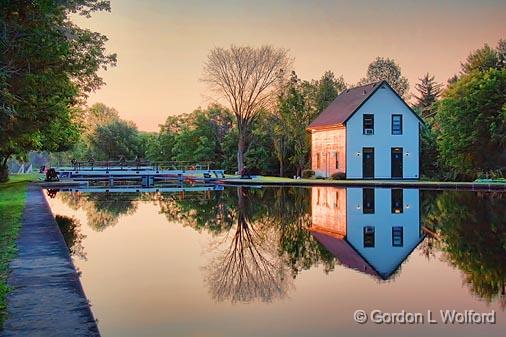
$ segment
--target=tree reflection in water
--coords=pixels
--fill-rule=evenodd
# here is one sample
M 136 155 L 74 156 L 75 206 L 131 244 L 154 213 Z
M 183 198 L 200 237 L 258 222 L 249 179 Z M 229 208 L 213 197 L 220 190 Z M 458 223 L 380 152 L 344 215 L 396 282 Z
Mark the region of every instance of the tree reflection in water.
M 55 219 L 64 238 L 64 240 L 69 250 L 71 256 L 86 260 L 86 255 L 82 241 L 86 236 L 81 233 L 81 224 L 77 218 L 64 216 L 60 215 L 56 215 Z
M 225 240 L 221 239 L 219 246 L 225 245 L 225 249 L 216 256 L 206 268 L 206 280 L 213 298 L 218 301 L 230 300 L 232 302 L 248 302 L 259 300 L 266 302 L 285 297 L 291 285 L 291 280 L 288 276 L 285 264 L 277 250 L 277 244 L 279 233 L 277 227 L 264 221 L 252 222 L 252 210 L 248 190 L 244 188 L 237 188 L 238 199 L 237 210 L 237 222 L 230 241 L 227 232 Z
M 292 286 L 293 279 L 302 271 L 321 265 L 325 272 L 330 272 L 340 262 L 315 239 L 308 230 L 311 220 L 310 190 L 302 188 L 264 188 L 260 189 L 238 188 L 226 188 L 222 191 L 173 194 L 109 194 L 59 193 L 58 197 L 73 209 L 84 209 L 90 226 L 98 231 L 117 223 L 120 216 L 135 212 L 138 200 L 156 203 L 168 220 L 178 222 L 199 232 L 205 231 L 211 233 L 214 238 L 209 250 L 213 257 L 210 264 L 204 267 L 206 283 L 213 298 L 218 301 L 247 302 L 258 300 L 266 302 L 285 297 Z M 505 307 L 506 258 L 506 198 L 502 194 L 446 191 L 423 193 L 421 202 L 422 224 L 428 235 L 418 250 L 430 260 L 442 253 L 445 260 L 463 272 L 464 281 L 475 295 L 488 302 L 498 301 Z
M 127 193 L 88 193 L 72 192 L 70 193 L 58 193 L 57 197 L 74 210 L 82 209 L 86 214 L 88 225 L 96 231 L 101 231 L 110 226 L 115 226 L 118 222 L 119 217 L 123 215 L 129 215 L 136 212 L 138 195 Z
M 437 246 L 444 254 L 444 258 L 452 265 L 462 271 L 464 280 L 474 294 L 489 303 L 496 300 L 501 304 L 502 308 L 506 308 L 506 296 L 505 291 L 506 273 L 506 199 L 503 194 L 462 192 L 443 192 L 436 197 L 432 206 L 426 217 L 426 225 L 431 228 L 437 238 Z

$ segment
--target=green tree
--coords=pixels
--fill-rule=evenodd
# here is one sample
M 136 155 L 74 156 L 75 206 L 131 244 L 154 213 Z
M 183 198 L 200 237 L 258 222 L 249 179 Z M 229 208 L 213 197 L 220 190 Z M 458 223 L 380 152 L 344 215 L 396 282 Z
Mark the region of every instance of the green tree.
M 460 176 L 468 178 L 473 178 L 483 172 L 500 169 L 504 170 L 506 141 L 506 81 L 506 70 L 490 69 L 484 72 L 474 71 L 461 77 L 444 92 L 443 97 L 437 104 L 437 112 L 435 118 L 435 130 L 437 134 L 437 145 L 443 164 L 450 169 L 454 176 Z
M 314 108 L 318 114 L 325 109 L 342 91 L 346 90 L 346 85 L 342 76 L 336 78 L 332 71 L 326 71 L 320 79 L 319 81 L 315 81 L 312 85 L 316 90 L 315 94 L 313 98 L 314 104 Z
M 127 160 L 132 160 L 136 157 L 142 158 L 144 154 L 140 152 L 140 138 L 136 127 L 132 122 L 128 122 L 121 120 L 116 120 L 105 125 L 99 126 L 91 136 L 90 139 L 90 155 L 96 160 L 117 160 L 124 158 Z
M 421 115 L 424 119 L 433 115 L 433 104 L 436 102 L 442 91 L 442 84 L 437 83 L 434 76 L 427 73 L 423 77 L 419 79 L 419 83 L 416 84 L 415 87 L 420 94 L 414 96 L 416 100 L 415 105 L 420 111 Z
M 388 58 L 377 57 L 374 61 L 369 64 L 367 72 L 366 77 L 360 80 L 358 84 L 366 84 L 379 81 L 386 80 L 397 92 L 402 98 L 407 98 L 409 91 L 409 83 L 407 78 L 402 75 L 401 69 L 399 65 L 392 59 Z
M 22 156 L 31 150 L 67 150 L 77 138 L 78 129 L 75 124 L 79 110 L 74 108 L 80 105 L 88 92 L 98 89 L 103 83 L 97 72 L 100 68 L 106 68 L 115 64 L 116 57 L 105 52 L 106 37 L 98 33 L 76 26 L 69 18 L 72 13 L 89 16 L 93 11 L 110 10 L 109 1 L 102 0 L 47 1 L 3 0 L 0 15 L 0 171 L 0 180 L 6 180 L 7 176 L 6 162 L 10 156 Z
M 498 69 L 502 69 L 505 65 L 506 53 L 506 40 L 501 39 L 498 43 L 497 48 L 493 48 L 486 44 L 481 48 L 474 51 L 467 57 L 465 62 L 461 63 L 461 71 L 462 75 L 469 74 L 474 71 L 485 71 L 491 68 Z
M 308 100 L 303 91 L 301 81 L 293 71 L 287 87 L 279 99 L 278 107 L 282 129 L 285 135 L 292 153 L 289 159 L 295 168 L 297 176 L 301 176 L 303 170 L 308 162 L 310 146 L 307 133 L 305 129 L 313 118 L 315 114 L 308 105 Z
M 176 123 L 179 130 L 175 135 L 172 151 L 173 159 L 179 161 L 206 162 L 211 162 L 217 164 L 222 162 L 225 155 L 223 145 L 227 134 L 233 126 L 233 116 L 229 111 L 218 105 L 211 105 L 206 110 L 198 109 L 188 115 L 183 115 Z

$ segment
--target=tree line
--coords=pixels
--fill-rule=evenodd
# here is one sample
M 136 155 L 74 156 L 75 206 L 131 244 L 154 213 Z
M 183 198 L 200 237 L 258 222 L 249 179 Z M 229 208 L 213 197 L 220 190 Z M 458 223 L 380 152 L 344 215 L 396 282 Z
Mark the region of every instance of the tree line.
M 252 103 L 243 103 L 247 98 L 235 97 L 240 88 L 248 88 L 249 83 L 225 89 L 231 97 L 225 100 L 228 104 L 215 103 L 187 114 L 169 116 L 158 132 L 148 133 L 138 131 L 133 123 L 121 120 L 117 111 L 99 103 L 82 112 L 87 125 L 75 149 L 65 155 L 68 161 L 72 157 L 81 159 L 110 160 L 141 158 L 154 161 L 179 161 L 208 162 L 229 172 L 236 172 L 245 167 L 255 174 L 287 176 L 302 176 L 304 170 L 310 167 L 310 139 L 306 129 L 310 122 L 342 92 L 349 87 L 342 76 L 337 76 L 331 71 L 326 71 L 318 80 L 303 80 L 292 70 L 286 75 L 279 71 L 268 92 L 263 92 L 264 101 L 252 111 L 240 112 Z M 461 65 L 461 72 L 450 79 L 446 85 L 436 82 L 434 75 L 427 73 L 415 84 L 415 94 L 410 97 L 408 79 L 402 75 L 400 66 L 392 59 L 377 57 L 369 66 L 365 76 L 358 84 L 387 80 L 402 97 L 411 101 L 412 106 L 425 122 L 422 132 L 421 170 L 423 177 L 438 179 L 474 179 L 478 177 L 502 177 L 506 166 L 505 142 L 506 138 L 505 41 L 501 39 L 495 49 L 487 45 L 471 53 Z M 219 49 L 211 54 L 213 61 L 217 53 L 229 53 L 244 62 L 250 55 L 244 56 L 237 46 L 227 50 Z M 273 47 L 265 47 L 268 51 L 246 48 L 248 53 L 272 53 L 279 56 L 282 51 L 275 53 Z M 237 83 L 245 76 L 231 75 L 239 78 L 230 82 Z M 290 63 L 285 60 L 282 64 L 286 67 Z M 204 71 L 210 71 L 208 63 Z M 220 81 L 215 79 L 214 85 Z M 243 89 L 241 95 L 246 95 Z
M 157 133 L 140 132 L 132 122 L 122 120 L 114 109 L 101 104 L 85 107 L 87 95 L 104 84 L 97 71 L 116 65 L 116 55 L 105 52 L 106 35 L 76 26 L 70 19 L 70 15 L 77 14 L 88 17 L 94 12 L 111 10 L 108 0 L 42 1 L 20 1 L 6 0 L 0 14 L 0 182 L 8 178 L 7 164 L 10 158 L 25 160 L 29 151 L 45 151 L 58 160 L 132 160 L 136 158 L 160 161 L 206 161 L 229 172 L 239 172 L 246 166 L 250 172 L 266 175 L 301 176 L 309 166 L 310 139 L 306 127 L 335 97 L 350 86 L 342 77 L 328 70 L 317 80 L 302 80 L 293 69 L 293 60 L 287 50 L 270 46 L 215 48 L 211 50 L 203 66 L 202 78 L 214 95 L 215 103 L 189 113 L 168 117 Z M 435 81 L 434 76 L 428 73 L 415 84 L 416 94 L 410 98 L 409 82 L 394 59 L 377 57 L 368 67 L 366 74 L 357 84 L 386 80 L 404 99 L 414 98 L 412 105 L 423 118 L 421 169 L 424 177 L 442 179 L 473 179 L 479 177 L 503 177 L 506 164 L 506 146 L 505 67 L 506 41 L 501 39 L 496 47 L 485 46 L 472 52 L 461 65 L 461 70 L 444 85 Z

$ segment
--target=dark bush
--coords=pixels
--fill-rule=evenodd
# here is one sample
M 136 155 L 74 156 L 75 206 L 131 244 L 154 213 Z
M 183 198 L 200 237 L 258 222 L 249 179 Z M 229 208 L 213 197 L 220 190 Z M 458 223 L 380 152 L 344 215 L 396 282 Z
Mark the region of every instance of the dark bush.
M 302 177 L 308 179 L 306 178 L 310 178 L 314 177 L 315 173 L 313 170 L 303 170 L 302 173 Z
M 343 172 L 336 172 L 331 175 L 331 179 L 334 180 L 342 180 L 346 179 L 346 174 Z

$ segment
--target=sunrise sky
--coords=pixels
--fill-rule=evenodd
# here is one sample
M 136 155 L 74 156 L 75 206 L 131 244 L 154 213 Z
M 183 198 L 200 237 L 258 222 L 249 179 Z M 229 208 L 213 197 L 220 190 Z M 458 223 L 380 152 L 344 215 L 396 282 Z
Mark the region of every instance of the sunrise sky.
M 205 106 L 214 100 L 200 80 L 204 61 L 209 50 L 217 46 L 227 47 L 231 44 L 256 46 L 267 44 L 288 49 L 294 60 L 294 69 L 302 79 L 319 78 L 325 70 L 331 70 L 337 75 L 343 75 L 346 82 L 352 85 L 365 75 L 368 64 L 377 56 L 394 58 L 400 65 L 404 74 L 409 79 L 412 93 L 417 79 L 427 72 L 435 74 L 438 81 L 443 82 L 459 70 L 460 63 L 471 51 L 487 43 L 495 46 L 498 40 L 506 37 L 506 1 L 429 0 L 421 1 L 399 0 L 366 1 L 294 0 L 257 0 L 253 1 L 225 0 L 208 1 L 202 0 L 168 1 L 159 0 L 112 0 L 112 13 L 96 13 L 91 19 L 75 18 L 76 23 L 103 33 L 109 37 L 108 50 L 118 54 L 118 66 L 102 73 L 107 85 L 90 96 L 89 103 L 102 102 L 117 109 L 122 118 L 134 121 L 140 130 L 155 131 L 168 115 L 190 112 L 199 106 Z

